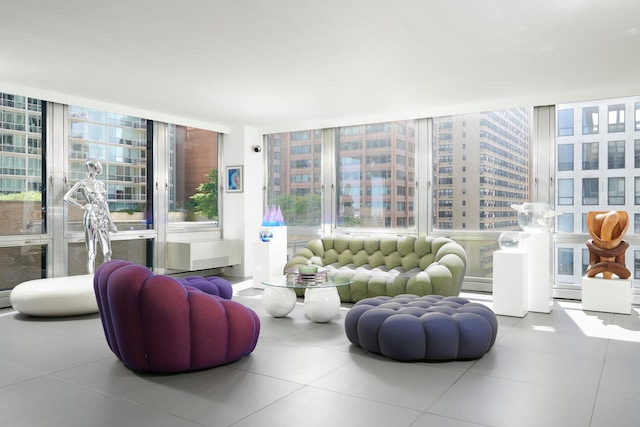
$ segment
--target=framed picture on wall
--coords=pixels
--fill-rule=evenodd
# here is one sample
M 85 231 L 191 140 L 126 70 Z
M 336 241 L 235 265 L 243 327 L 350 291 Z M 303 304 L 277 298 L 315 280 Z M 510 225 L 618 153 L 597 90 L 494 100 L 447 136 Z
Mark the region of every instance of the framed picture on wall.
M 227 192 L 243 192 L 243 166 L 229 166 L 226 168 L 227 186 Z

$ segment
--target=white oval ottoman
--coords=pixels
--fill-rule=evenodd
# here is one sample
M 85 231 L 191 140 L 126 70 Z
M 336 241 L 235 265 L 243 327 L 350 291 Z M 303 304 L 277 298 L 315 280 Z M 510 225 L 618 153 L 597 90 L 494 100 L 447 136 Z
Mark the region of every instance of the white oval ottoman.
M 16 286 L 10 293 L 10 302 L 14 309 L 21 313 L 34 316 L 70 316 L 97 313 L 98 309 L 93 286 L 93 274 L 39 279 L 27 281 Z

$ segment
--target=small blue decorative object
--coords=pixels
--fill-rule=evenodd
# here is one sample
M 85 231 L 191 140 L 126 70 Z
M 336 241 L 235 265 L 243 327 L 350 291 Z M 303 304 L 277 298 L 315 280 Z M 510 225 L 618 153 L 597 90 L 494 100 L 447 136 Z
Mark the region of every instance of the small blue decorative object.
M 266 208 L 262 221 L 262 226 L 284 226 L 285 224 L 280 206 L 272 206 Z
M 264 242 L 270 242 L 273 238 L 273 233 L 271 230 L 267 229 L 262 229 L 261 231 L 260 229 L 259 236 L 260 240 Z

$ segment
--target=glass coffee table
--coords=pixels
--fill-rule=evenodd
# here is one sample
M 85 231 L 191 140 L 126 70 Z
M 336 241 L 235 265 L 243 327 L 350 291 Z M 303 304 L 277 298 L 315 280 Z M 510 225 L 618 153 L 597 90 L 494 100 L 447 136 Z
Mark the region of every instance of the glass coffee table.
M 297 299 L 295 289 L 305 289 L 304 298 L 304 306 L 306 315 L 314 322 L 325 323 L 336 317 L 339 311 L 341 302 L 336 287 L 349 285 L 354 282 L 350 278 L 337 276 L 328 277 L 324 282 L 300 282 L 288 280 L 286 275 L 272 277 L 267 281 L 260 282 L 265 286 L 262 296 L 263 306 L 268 313 L 275 317 L 285 317 L 294 309 Z

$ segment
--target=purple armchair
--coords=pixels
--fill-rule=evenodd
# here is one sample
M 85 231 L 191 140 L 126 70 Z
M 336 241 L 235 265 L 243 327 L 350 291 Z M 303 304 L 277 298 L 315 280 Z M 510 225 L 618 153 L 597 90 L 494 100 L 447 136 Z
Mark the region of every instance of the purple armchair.
M 232 293 L 231 285 L 225 279 L 193 277 L 180 279 L 154 274 L 146 268 L 125 261 L 113 260 L 101 264 L 96 270 L 94 277 L 94 288 L 101 318 L 108 345 L 117 357 L 130 369 L 138 371 L 172 373 L 203 369 L 237 361 L 252 352 L 257 344 L 260 328 L 259 318 L 254 311 L 236 302 L 230 300 Z

